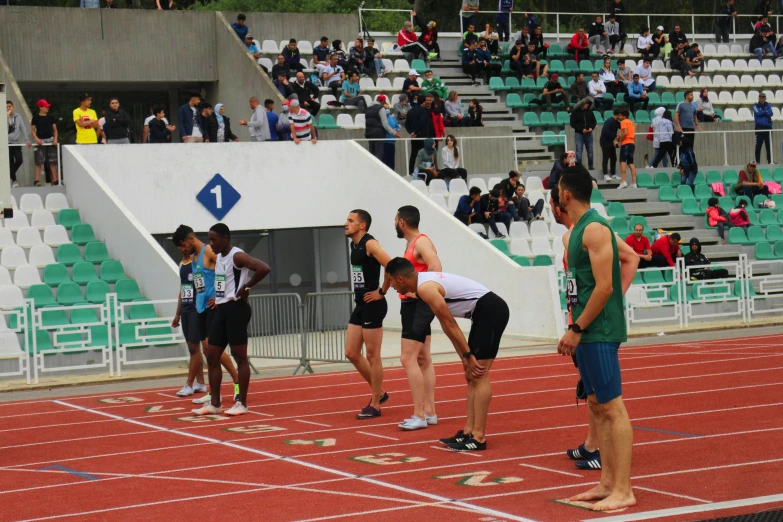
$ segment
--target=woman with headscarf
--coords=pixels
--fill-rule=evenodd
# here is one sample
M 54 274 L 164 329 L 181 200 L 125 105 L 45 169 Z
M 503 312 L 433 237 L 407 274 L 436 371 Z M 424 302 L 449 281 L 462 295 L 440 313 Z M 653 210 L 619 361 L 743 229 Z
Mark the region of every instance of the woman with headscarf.
M 237 142 L 239 141 L 238 137 L 232 133 L 230 126 L 230 119 L 225 114 L 225 106 L 221 103 L 217 103 L 214 108 L 214 112 L 218 123 L 217 142 L 231 142 L 229 141 Z
M 656 118 L 653 119 L 652 126 L 654 134 L 653 137 L 653 142 L 655 149 L 655 156 L 650 166 L 656 169 L 662 160 L 664 167 L 668 167 L 667 156 L 671 161 L 674 166 L 674 160 L 675 148 L 672 139 L 674 130 L 671 112 L 659 106 L 655 111 Z
M 429 185 L 432 179 L 439 177 L 439 174 L 437 166 L 437 156 L 435 152 L 435 140 L 432 138 L 426 138 L 423 143 L 423 147 L 417 154 L 415 165 L 414 177 L 418 177 L 421 173 L 425 175 L 425 181 L 426 185 Z
M 720 121 L 720 118 L 715 116 L 713 105 L 708 96 L 708 89 L 702 89 L 699 97 L 695 100 L 697 107 L 697 117 L 700 122 L 709 122 Z
M 460 167 L 460 155 L 456 138 L 452 135 L 448 135 L 446 138 L 446 146 L 441 149 L 441 158 L 443 162 L 443 167 L 440 172 L 440 175 L 447 181 L 458 177 L 467 180 L 467 173 L 466 169 Z
M 700 241 L 695 237 L 690 240 L 690 252 L 684 256 L 685 268 L 696 267 L 700 268 L 691 268 L 690 273 L 690 279 L 695 280 L 716 279 L 729 278 L 728 270 L 722 268 L 718 269 L 710 269 L 703 266 L 711 264 L 710 260 L 702 253 Z
M 348 60 L 345 52 L 343 48 L 343 45 L 341 40 L 338 39 L 333 41 L 333 50 L 332 54 L 337 55 L 338 60 L 338 64 L 346 71 L 348 67 Z

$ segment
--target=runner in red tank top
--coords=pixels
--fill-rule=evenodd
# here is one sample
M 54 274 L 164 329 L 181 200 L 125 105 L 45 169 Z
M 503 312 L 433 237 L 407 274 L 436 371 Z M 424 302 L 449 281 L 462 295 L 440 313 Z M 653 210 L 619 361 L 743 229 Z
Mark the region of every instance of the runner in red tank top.
M 429 325 L 426 329 L 426 336 L 418 336 L 413 333 L 413 320 L 418 306 L 428 306 L 416 298 L 415 292 L 406 296 L 400 295 L 401 303 L 400 309 L 402 330 L 401 351 L 401 362 L 406 371 L 412 395 L 414 406 L 413 417 L 404 420 L 398 427 L 407 430 L 421 429 L 438 422 L 435 410 L 435 373 L 430 354 L 431 337 Z M 413 264 L 416 272 L 441 271 L 442 267 L 433 243 L 425 234 L 421 234 L 418 229 L 420 218 L 419 210 L 413 206 L 404 206 L 399 209 L 395 219 L 395 227 L 398 237 L 406 239 L 406 249 L 403 256 Z M 386 277 L 383 286 L 384 292 L 389 288 L 390 282 Z

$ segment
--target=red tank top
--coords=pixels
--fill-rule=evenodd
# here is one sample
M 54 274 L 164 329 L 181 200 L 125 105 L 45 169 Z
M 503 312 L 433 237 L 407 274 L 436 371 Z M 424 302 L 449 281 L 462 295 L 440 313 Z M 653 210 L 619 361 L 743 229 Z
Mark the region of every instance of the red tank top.
M 425 264 L 417 261 L 415 255 L 415 246 L 417 241 L 422 237 L 428 237 L 424 234 L 419 234 L 411 243 L 411 244 L 406 250 L 403 257 L 411 262 L 416 272 L 428 272 L 428 266 Z M 407 300 L 408 298 L 401 294 L 399 294 L 400 300 Z

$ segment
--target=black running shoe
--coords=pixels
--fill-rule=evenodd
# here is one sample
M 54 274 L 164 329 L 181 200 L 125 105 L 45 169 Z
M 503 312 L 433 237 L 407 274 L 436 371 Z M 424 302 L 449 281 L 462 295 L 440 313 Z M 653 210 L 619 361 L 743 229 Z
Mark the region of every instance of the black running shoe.
M 472 439 L 472 434 L 466 434 L 460 429 L 454 436 L 440 439 L 439 442 L 447 446 L 451 444 L 457 443 L 461 443 L 466 440 Z
M 383 404 L 389 400 L 389 396 L 387 392 L 384 392 L 383 396 L 380 399 L 380 404 Z
M 576 449 L 571 449 L 567 450 L 567 456 L 572 460 L 580 461 L 585 460 L 589 460 L 598 457 L 599 453 L 599 449 L 593 452 L 587 451 L 583 443 Z
M 381 417 L 381 413 L 380 409 L 376 409 L 369 404 L 363 408 L 360 413 L 356 415 L 356 419 L 368 419 L 377 417 Z
M 471 438 L 456 443 L 448 444 L 448 448 L 454 451 L 482 451 L 486 450 L 487 442 L 478 442 L 471 437 Z
M 576 468 L 582 470 L 602 470 L 602 465 L 599 450 L 597 450 L 591 454 L 590 458 L 580 460 L 575 463 Z

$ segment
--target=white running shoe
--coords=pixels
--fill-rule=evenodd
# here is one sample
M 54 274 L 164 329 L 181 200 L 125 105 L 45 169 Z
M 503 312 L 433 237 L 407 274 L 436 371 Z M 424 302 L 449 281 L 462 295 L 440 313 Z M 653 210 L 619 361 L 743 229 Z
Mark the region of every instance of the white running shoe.
M 624 189 L 628 187 L 627 183 L 626 182 L 622 182 L 618 185 L 617 189 Z
M 233 407 L 225 411 L 225 415 L 232 416 L 239 416 L 248 413 L 248 410 L 241 402 L 237 401 Z
M 426 421 L 428 425 L 437 425 L 438 423 L 438 419 L 437 415 L 429 416 L 425 413 L 425 421 Z
M 178 397 L 186 397 L 190 396 L 194 394 L 194 389 L 187 385 L 185 385 L 181 390 L 176 393 L 177 398 Z
M 223 413 L 222 407 L 215 407 L 210 404 L 206 404 L 201 408 L 191 410 L 193 414 L 198 416 L 205 415 L 218 415 Z
M 607 174 L 608 175 L 604 175 L 604 181 L 608 181 L 607 182 L 612 180 L 612 176 L 611 176 Z
M 17 181 L 13 181 L 12 184 L 12 188 L 18 188 L 19 186 L 18 182 Z
M 212 394 L 208 393 L 207 394 L 199 398 L 191 400 L 193 404 L 206 404 L 211 403 L 211 395 Z
M 637 184 L 633 183 L 635 184 L 630 185 L 630 187 L 628 188 L 636 189 L 637 187 L 638 189 Z
M 205 384 L 195 383 L 193 387 L 194 394 L 195 393 L 203 393 L 207 392 L 207 388 Z
M 427 428 L 428 424 L 426 420 L 421 418 L 414 415 L 410 419 L 405 419 L 402 423 L 398 425 L 398 428 L 405 431 L 409 431 Z
M 615 174 L 616 175 L 612 175 L 612 179 L 616 180 L 620 180 L 622 178 L 619 175 Z

